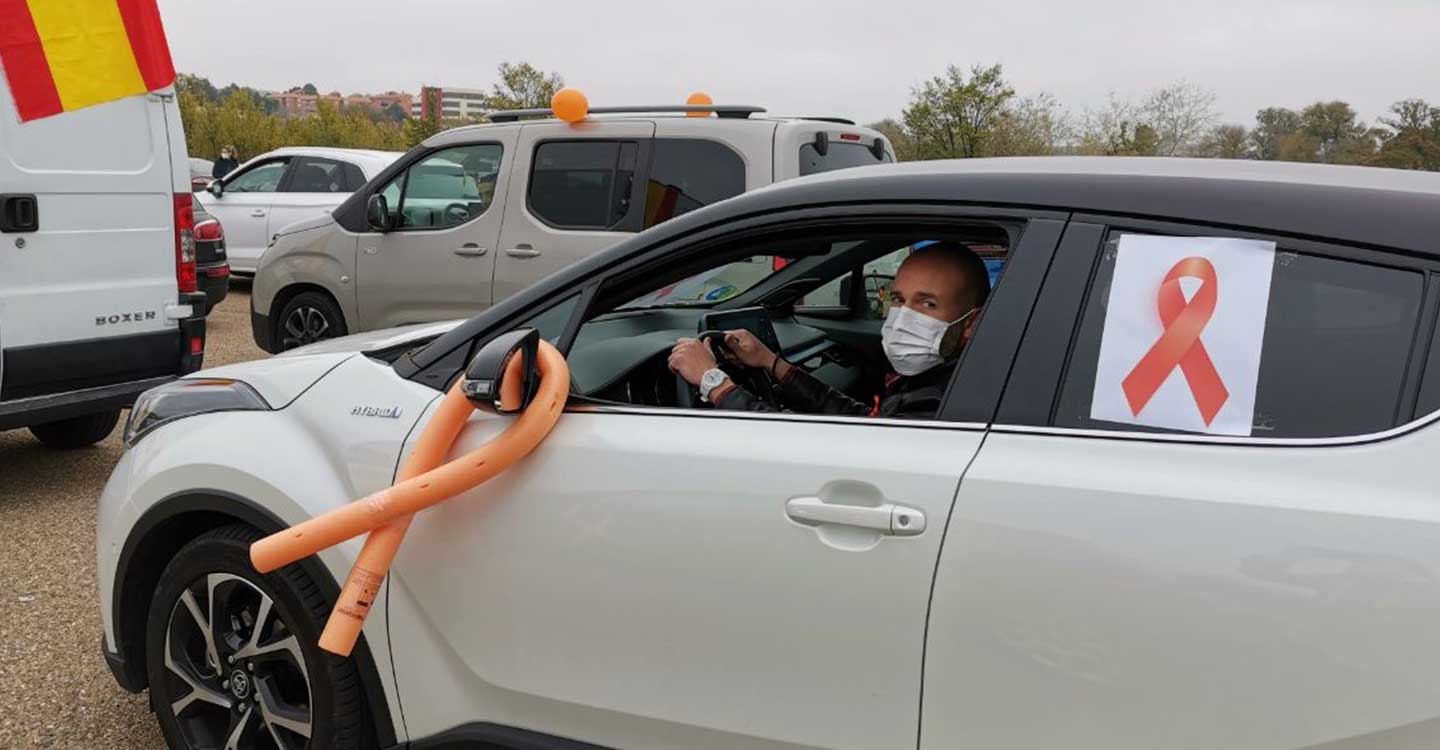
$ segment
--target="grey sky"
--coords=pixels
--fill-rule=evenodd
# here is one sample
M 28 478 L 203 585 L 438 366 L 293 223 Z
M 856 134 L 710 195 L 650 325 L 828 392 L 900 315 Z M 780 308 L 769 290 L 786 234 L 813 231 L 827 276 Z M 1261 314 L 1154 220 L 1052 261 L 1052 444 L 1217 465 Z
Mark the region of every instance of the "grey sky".
M 160 0 L 177 68 L 205 75 L 218 85 L 234 81 L 262 88 L 282 88 L 310 81 L 328 92 L 418 91 L 421 83 L 488 88 L 500 60 L 524 60 L 561 73 L 596 104 L 681 103 L 689 92 L 703 88 L 721 102 L 760 104 L 779 114 L 838 115 L 868 121 L 898 114 L 915 84 L 944 70 L 945 65 L 1001 62 L 1020 94 L 1051 92 L 1072 112 L 1102 105 L 1109 92 L 1131 99 L 1182 77 L 1216 91 L 1223 119 L 1249 124 L 1258 108 L 1274 105 L 1298 107 L 1322 98 L 1348 100 L 1371 122 L 1396 100 L 1419 96 L 1440 104 L 1440 3 L 1435 0 L 1211 0 L 1203 4 L 1173 0 L 950 0 L 732 0 L 703 3 L 688 0 L 527 2 L 483 0 L 231 0 Z

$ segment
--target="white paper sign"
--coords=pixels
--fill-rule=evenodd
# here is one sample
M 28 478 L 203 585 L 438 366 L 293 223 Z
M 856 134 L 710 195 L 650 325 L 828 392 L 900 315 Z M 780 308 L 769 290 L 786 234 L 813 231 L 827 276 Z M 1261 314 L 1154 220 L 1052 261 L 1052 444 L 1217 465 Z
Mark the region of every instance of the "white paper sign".
M 1103 330 L 1090 417 L 1099 420 L 1213 434 L 1250 436 L 1254 419 L 1255 399 L 1275 251 L 1275 243 L 1240 239 L 1125 235 L 1120 238 Z

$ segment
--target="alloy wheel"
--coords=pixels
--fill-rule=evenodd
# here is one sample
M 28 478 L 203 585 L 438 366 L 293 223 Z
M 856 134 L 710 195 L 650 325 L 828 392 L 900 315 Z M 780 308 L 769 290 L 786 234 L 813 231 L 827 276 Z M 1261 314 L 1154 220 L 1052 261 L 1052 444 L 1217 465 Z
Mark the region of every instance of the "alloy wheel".
M 301 750 L 307 747 L 312 733 L 312 689 L 298 637 L 279 615 L 272 599 L 249 581 L 231 574 L 212 573 L 188 583 L 173 607 L 167 624 L 164 659 L 166 684 L 159 687 L 188 746 L 197 750 Z
M 324 312 L 312 306 L 303 306 L 293 309 L 283 322 L 283 334 L 281 338 L 281 348 L 287 350 L 329 338 L 332 326 Z

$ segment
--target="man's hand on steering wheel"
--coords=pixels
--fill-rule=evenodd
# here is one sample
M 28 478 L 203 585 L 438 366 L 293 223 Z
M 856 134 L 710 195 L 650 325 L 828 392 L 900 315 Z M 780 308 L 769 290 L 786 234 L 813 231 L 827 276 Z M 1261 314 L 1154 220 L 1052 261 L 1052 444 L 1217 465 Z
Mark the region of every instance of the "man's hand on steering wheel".
M 667 359 L 670 370 L 693 386 L 698 386 L 702 376 L 705 372 L 717 366 L 717 360 L 708 343 L 694 338 L 680 338 Z
M 768 372 L 772 371 L 778 356 L 773 352 L 750 331 L 742 329 L 725 331 L 724 341 L 729 351 L 733 354 L 735 359 L 747 367 L 764 370 Z

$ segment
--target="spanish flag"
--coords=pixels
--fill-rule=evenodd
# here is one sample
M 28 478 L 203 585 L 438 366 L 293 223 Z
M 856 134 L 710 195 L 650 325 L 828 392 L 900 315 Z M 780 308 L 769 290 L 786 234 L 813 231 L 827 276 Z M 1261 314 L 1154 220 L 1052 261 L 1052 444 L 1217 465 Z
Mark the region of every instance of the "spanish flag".
M 156 0 L 0 0 L 0 59 L 22 122 L 164 88 L 175 80 L 175 73 Z

